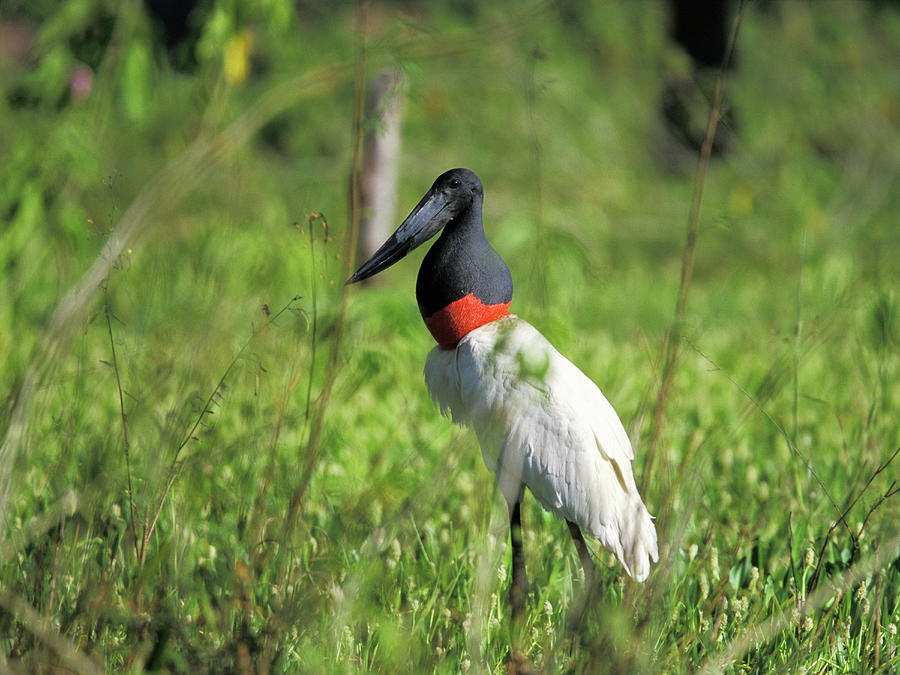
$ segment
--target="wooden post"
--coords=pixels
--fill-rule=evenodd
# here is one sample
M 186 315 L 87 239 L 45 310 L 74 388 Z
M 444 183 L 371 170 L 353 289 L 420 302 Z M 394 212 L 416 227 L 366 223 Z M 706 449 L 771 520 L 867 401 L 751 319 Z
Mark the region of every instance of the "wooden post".
M 368 259 L 396 228 L 396 191 L 401 140 L 401 132 L 404 104 L 405 77 L 400 70 L 385 70 L 378 75 L 370 88 L 367 98 L 365 118 L 367 130 L 365 135 L 363 161 L 359 189 L 362 210 L 356 255 L 358 264 Z M 371 283 L 370 279 L 362 283 Z

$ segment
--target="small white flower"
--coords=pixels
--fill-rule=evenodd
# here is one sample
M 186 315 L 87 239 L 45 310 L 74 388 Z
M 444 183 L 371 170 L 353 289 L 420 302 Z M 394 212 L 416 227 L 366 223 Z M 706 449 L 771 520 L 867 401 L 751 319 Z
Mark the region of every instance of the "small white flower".
M 543 607 L 544 612 L 548 617 L 552 615 L 553 611 L 553 607 L 550 601 L 545 601 Z
M 807 548 L 805 554 L 804 559 L 804 563 L 807 568 L 812 568 L 815 563 L 815 557 L 816 559 L 815 553 L 812 548 Z
M 738 598 L 732 602 L 732 609 L 734 613 L 734 623 L 739 624 L 743 617 L 743 613 L 745 610 L 746 603 L 746 599 Z
M 803 629 L 806 632 L 810 632 L 813 628 L 813 620 L 811 616 L 807 616 L 804 622 Z
M 679 617 L 681 612 L 682 606 L 680 603 L 674 605 L 670 617 L 670 622 L 675 623 Z
M 470 670 L 471 666 L 471 662 L 469 658 L 465 658 L 461 663 L 461 669 L 463 673 L 467 673 Z
M 688 555 L 689 561 L 693 561 L 696 557 L 699 549 L 697 544 L 691 544 L 688 550 Z
M 750 485 L 754 485 L 758 482 L 759 478 L 759 469 L 754 463 L 748 466 L 746 474 L 747 481 Z

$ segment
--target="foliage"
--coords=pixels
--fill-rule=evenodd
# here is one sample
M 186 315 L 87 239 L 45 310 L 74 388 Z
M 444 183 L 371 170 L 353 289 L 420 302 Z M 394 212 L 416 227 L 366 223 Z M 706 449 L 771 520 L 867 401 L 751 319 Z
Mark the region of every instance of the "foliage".
M 653 3 L 352 5 L 235 0 L 204 4 L 194 15 L 192 46 L 168 50 L 139 4 L 75 0 L 65 3 L 12 4 L 2 22 L 35 31 L 26 57 L 0 59 L 0 265 L 0 433 L 0 477 L 9 484 L 0 541 L 0 666 L 30 670 L 309 671 L 503 671 L 512 643 L 544 671 L 898 671 L 900 544 L 897 537 L 898 343 L 900 113 L 896 98 L 900 11 L 877 3 L 749 5 L 726 91 L 735 119 L 730 150 L 709 168 L 682 346 L 653 473 L 642 476 L 647 507 L 658 516 L 662 559 L 645 585 L 632 583 L 609 555 L 599 552 L 600 586 L 586 604 L 579 564 L 565 527 L 527 497 L 523 511 L 526 561 L 533 585 L 524 626 L 509 626 L 505 509 L 470 432 L 455 428 L 431 407 L 420 373 L 431 339 L 421 325 L 412 291 L 420 251 L 368 289 L 347 291 L 348 181 L 354 162 L 354 108 L 360 80 L 399 65 L 409 78 L 399 204 L 410 209 L 437 174 L 453 166 L 470 166 L 485 182 L 487 235 L 512 267 L 516 309 L 601 386 L 634 436 L 639 476 L 659 380 L 662 347 L 674 310 L 695 159 L 668 138 L 658 114 L 660 91 L 684 61 L 667 39 L 664 5 Z M 93 77 L 87 96 L 72 81 L 86 67 Z

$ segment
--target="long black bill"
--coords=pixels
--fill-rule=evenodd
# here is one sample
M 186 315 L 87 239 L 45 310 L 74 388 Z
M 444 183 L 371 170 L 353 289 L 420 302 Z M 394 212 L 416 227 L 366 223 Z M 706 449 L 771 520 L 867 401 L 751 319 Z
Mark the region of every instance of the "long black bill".
M 391 236 L 351 277 L 345 284 L 352 284 L 369 278 L 389 267 L 404 257 L 410 252 L 431 238 L 447 224 L 453 216 L 452 200 L 446 195 L 432 188 Z

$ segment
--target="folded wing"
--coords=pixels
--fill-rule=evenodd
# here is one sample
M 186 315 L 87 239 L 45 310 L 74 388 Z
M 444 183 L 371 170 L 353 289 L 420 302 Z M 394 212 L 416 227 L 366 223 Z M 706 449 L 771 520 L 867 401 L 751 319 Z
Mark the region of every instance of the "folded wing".
M 465 336 L 454 350 L 433 349 L 426 363 L 425 374 L 429 392 L 444 414 L 451 414 L 454 421 L 475 428 L 487 467 L 495 472 L 507 502 L 514 503 L 524 483 L 544 507 L 564 519 L 570 520 L 613 552 L 631 575 L 642 581 L 649 573 L 650 560 L 658 560 L 657 537 L 653 522 L 638 493 L 632 472 L 633 450 L 619 418 L 598 387 L 529 324 L 514 315 L 482 326 Z

